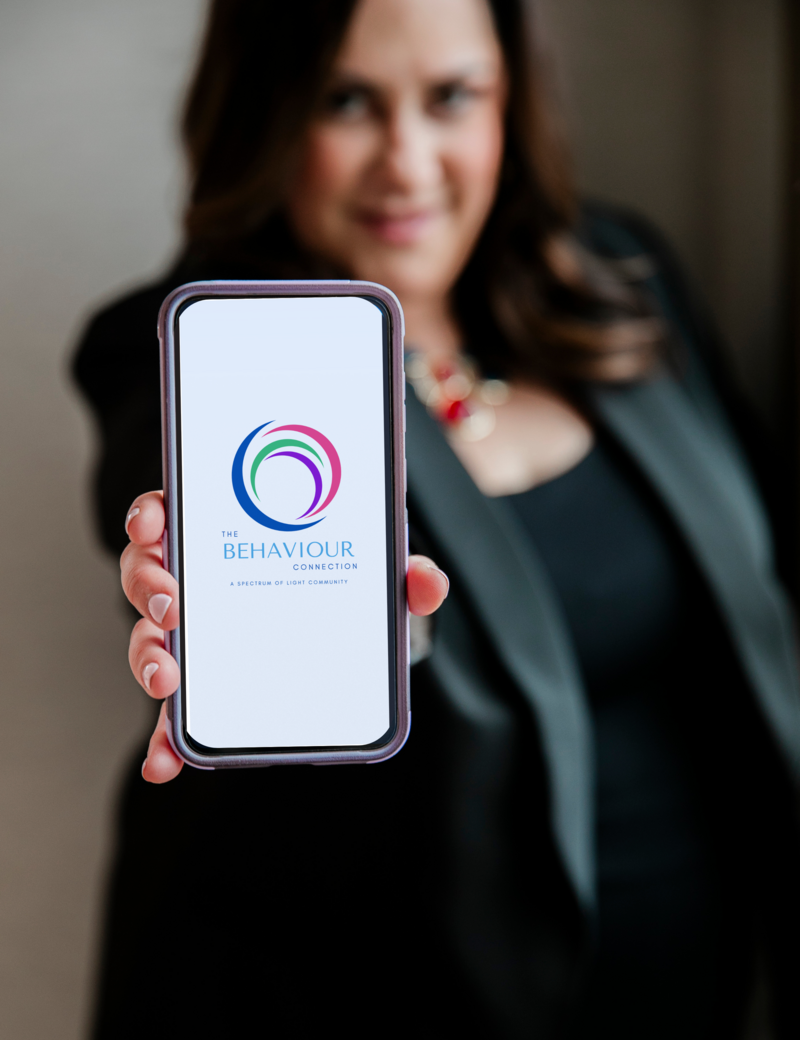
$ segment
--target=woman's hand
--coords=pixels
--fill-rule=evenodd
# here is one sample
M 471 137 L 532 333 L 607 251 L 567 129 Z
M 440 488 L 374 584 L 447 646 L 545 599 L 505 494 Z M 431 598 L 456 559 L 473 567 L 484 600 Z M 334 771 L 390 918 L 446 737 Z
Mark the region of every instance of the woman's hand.
M 179 623 L 178 584 L 162 564 L 162 539 L 165 523 L 162 492 L 151 492 L 136 498 L 126 520 L 126 530 L 131 542 L 121 556 L 121 578 L 126 596 L 142 615 L 132 631 L 128 658 L 134 676 L 152 698 L 164 700 L 178 689 L 180 675 L 177 663 L 164 647 L 163 633 L 177 627 Z M 449 579 L 429 558 L 417 555 L 409 558 L 407 589 L 410 612 L 417 615 L 431 615 L 441 604 L 449 591 Z M 172 751 L 166 733 L 166 703 L 163 703 L 141 773 L 148 782 L 162 783 L 172 779 L 180 772 L 184 762 Z

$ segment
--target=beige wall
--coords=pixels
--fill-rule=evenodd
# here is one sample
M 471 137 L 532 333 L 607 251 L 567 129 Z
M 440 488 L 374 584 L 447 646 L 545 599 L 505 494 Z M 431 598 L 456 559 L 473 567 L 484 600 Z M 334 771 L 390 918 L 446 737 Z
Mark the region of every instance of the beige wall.
M 147 701 L 126 674 L 127 617 L 122 613 L 116 565 L 97 550 L 90 525 L 86 485 L 92 449 L 92 427 L 66 379 L 67 356 L 89 304 L 158 269 L 174 245 L 174 216 L 181 183 L 172 144 L 174 100 L 196 29 L 198 0 L 4 0 L 0 7 L 0 388 L 0 731 L 4 747 L 0 759 L 0 1036 L 22 1040 L 73 1040 L 82 1035 L 102 879 L 108 849 L 110 810 L 122 764 L 143 732 Z
M 110 811 L 120 770 L 144 729 L 148 705 L 126 673 L 127 619 L 121 608 L 114 563 L 103 556 L 93 541 L 85 486 L 92 452 L 92 426 L 67 381 L 66 360 L 84 315 L 93 303 L 159 270 L 174 247 L 181 174 L 172 140 L 176 99 L 194 43 L 202 0 L 6 0 L 0 6 L 0 298 L 0 467 L 0 614 L 0 706 L 4 752 L 0 759 L 0 1035 L 22 1040 L 73 1040 L 83 1034 L 101 881 L 109 847 Z M 583 184 L 595 193 L 634 204 L 660 222 L 680 245 L 711 298 L 754 396 L 767 403 L 774 375 L 770 342 L 775 322 L 778 140 L 777 0 L 549 0 L 571 80 L 570 96 Z

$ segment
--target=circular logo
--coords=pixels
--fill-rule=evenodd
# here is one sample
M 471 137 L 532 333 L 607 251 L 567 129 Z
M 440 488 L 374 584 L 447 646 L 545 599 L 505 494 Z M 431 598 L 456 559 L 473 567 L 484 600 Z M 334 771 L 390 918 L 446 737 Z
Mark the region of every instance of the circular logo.
M 316 525 L 325 517 L 311 520 L 332 502 L 338 491 L 341 479 L 341 464 L 337 451 L 329 440 L 315 429 L 301 425 L 287 425 L 271 428 L 273 420 L 258 427 L 245 437 L 237 450 L 232 467 L 232 481 L 235 494 L 240 505 L 251 518 L 263 526 L 280 531 L 300 531 Z M 297 519 L 310 518 L 307 523 L 285 523 L 269 516 L 258 506 L 260 500 L 255 481 L 263 464 L 280 457 L 289 458 L 303 465 L 313 477 L 314 491 L 311 504 Z M 327 492 L 322 503 L 323 490 L 327 486 Z M 250 449 L 260 433 L 259 441 Z M 266 443 L 259 447 L 259 442 L 266 439 Z

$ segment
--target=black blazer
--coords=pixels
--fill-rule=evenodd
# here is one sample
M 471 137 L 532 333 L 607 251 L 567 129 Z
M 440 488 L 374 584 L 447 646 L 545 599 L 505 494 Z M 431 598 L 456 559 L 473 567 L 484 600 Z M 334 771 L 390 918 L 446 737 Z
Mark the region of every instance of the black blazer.
M 414 542 L 438 560 L 451 576 L 451 594 L 436 618 L 431 655 L 412 670 L 412 736 L 396 760 L 375 767 L 303 768 L 205 775 L 186 768 L 174 784 L 152 789 L 133 774 L 126 791 L 108 921 L 97 1036 L 121 1038 L 162 1021 L 165 1027 L 270 1023 L 297 1031 L 327 1028 L 333 1016 L 397 1036 L 427 1021 L 432 1035 L 566 1036 L 591 938 L 594 895 L 592 738 L 586 699 L 562 614 L 535 551 L 505 503 L 481 495 L 422 406 L 409 395 L 407 433 L 409 512 Z M 631 387 L 585 387 L 587 407 L 628 451 L 661 497 L 704 577 L 752 696 L 753 724 L 773 751 L 777 771 L 800 780 L 800 689 L 790 607 L 776 573 L 770 524 L 714 369 L 712 337 L 682 284 L 671 256 L 655 233 L 631 218 L 592 209 L 582 232 L 593 249 L 616 258 L 649 256 L 653 268 L 647 281 L 682 346 L 678 368 Z M 93 319 L 77 357 L 74 372 L 100 418 L 104 442 L 98 477 L 101 524 L 106 542 L 117 552 L 124 544 L 123 517 L 135 493 L 161 485 L 156 312 L 174 279 L 125 299 Z M 177 1002 L 143 968 L 150 911 L 168 874 L 174 924 L 189 939 L 176 971 Z M 153 879 L 148 849 L 158 841 L 168 850 L 169 869 Z

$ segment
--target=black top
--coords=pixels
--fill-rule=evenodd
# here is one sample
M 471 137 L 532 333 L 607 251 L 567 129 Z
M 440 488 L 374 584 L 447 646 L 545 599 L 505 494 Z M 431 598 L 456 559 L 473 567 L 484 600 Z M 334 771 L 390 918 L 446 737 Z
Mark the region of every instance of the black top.
M 684 621 L 691 604 L 694 575 L 670 522 L 639 474 L 607 437 L 600 437 L 592 451 L 570 471 L 527 492 L 507 498 L 523 522 L 551 576 L 565 612 L 589 696 L 596 705 L 620 698 L 621 690 L 635 688 L 650 681 L 668 664 L 677 645 L 683 648 Z
M 601 435 L 594 449 L 572 471 L 527 492 L 509 497 L 551 578 L 570 631 L 592 711 L 596 760 L 596 841 L 599 923 L 590 1019 L 594 1035 L 634 1036 L 648 1018 L 652 1035 L 662 1036 L 651 1015 L 659 1007 L 666 1036 L 680 1023 L 681 1036 L 701 1036 L 738 1013 L 752 954 L 751 893 L 740 885 L 739 866 L 731 861 L 732 837 L 725 806 L 708 787 L 706 773 L 722 771 L 724 752 L 715 753 L 703 739 L 703 756 L 693 755 L 693 739 L 701 738 L 712 708 L 705 666 L 727 661 L 735 686 L 726 683 L 727 697 L 734 706 L 745 692 L 694 565 L 666 513 L 640 473 L 609 438 Z M 717 834 L 709 833 L 708 816 L 717 816 Z

